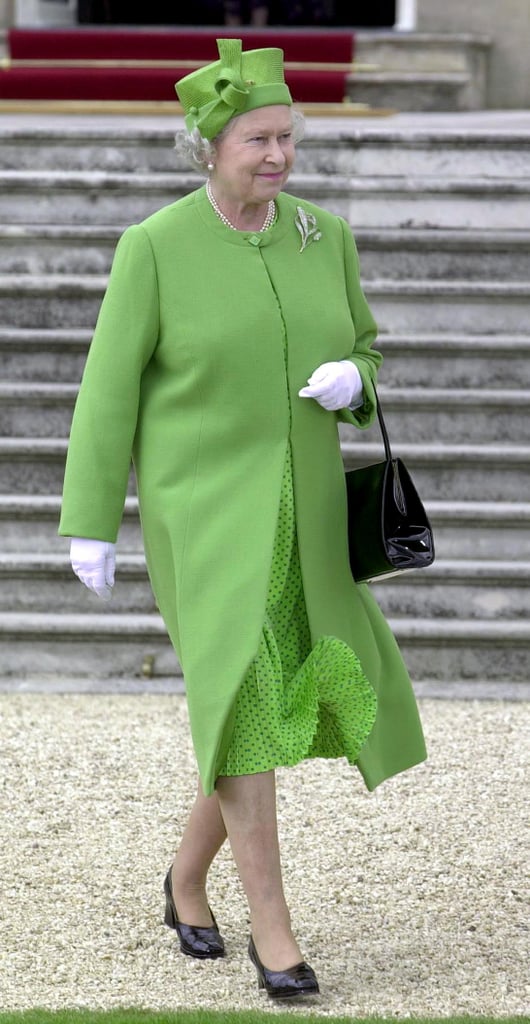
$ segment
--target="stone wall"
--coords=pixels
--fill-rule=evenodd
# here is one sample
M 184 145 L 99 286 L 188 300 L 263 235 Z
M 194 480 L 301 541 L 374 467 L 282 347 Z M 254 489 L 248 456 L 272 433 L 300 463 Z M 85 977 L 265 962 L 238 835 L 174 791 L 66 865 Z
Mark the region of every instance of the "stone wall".
M 8 27 L 14 24 L 15 16 L 15 0 L 0 0 L 0 29 Z
M 487 107 L 498 109 L 530 108 L 530 64 L 528 55 L 530 36 L 530 0 L 482 0 L 464 4 L 459 0 L 447 0 L 442 4 L 437 0 L 418 0 L 417 13 L 417 30 L 428 32 L 464 32 L 484 34 L 491 38 L 492 44 L 488 82 Z
M 0 30 L 13 26 L 62 26 L 67 27 L 76 23 L 76 0 L 0 0 Z

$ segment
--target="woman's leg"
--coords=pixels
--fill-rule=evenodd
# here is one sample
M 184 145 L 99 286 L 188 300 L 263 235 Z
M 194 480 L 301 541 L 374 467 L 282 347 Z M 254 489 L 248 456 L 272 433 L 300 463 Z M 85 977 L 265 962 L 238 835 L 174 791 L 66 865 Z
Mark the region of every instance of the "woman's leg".
M 199 782 L 197 796 L 173 863 L 171 879 L 174 902 L 181 922 L 199 927 L 210 927 L 212 923 L 206 892 L 207 873 L 213 860 L 226 838 L 226 830 L 220 810 L 218 797 L 216 793 L 209 797 L 205 797 Z
M 217 781 L 217 791 L 220 807 L 236 864 L 247 898 L 250 910 L 252 935 L 261 961 L 270 971 L 284 970 L 300 962 L 303 958 L 292 933 L 289 911 L 284 897 L 277 827 L 275 779 L 274 770 L 264 773 L 235 777 L 220 777 Z

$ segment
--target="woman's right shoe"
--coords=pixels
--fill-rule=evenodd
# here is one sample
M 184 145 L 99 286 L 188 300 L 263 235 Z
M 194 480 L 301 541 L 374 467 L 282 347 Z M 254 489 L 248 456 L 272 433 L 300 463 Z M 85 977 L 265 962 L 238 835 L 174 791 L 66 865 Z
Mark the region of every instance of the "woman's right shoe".
M 164 923 L 175 930 L 179 938 L 181 951 L 185 954 L 200 959 L 216 959 L 225 955 L 224 941 L 218 929 L 214 916 L 212 912 L 213 927 L 201 927 L 184 924 L 179 920 L 172 892 L 171 881 L 171 868 L 164 881 L 164 890 L 166 901 Z
M 256 969 L 258 976 L 258 985 L 260 989 L 264 988 L 269 996 L 274 999 L 281 999 L 318 994 L 320 990 L 316 976 L 312 968 L 304 961 L 283 971 L 273 971 L 266 968 L 261 962 L 252 937 L 251 936 L 248 949 L 249 956 Z

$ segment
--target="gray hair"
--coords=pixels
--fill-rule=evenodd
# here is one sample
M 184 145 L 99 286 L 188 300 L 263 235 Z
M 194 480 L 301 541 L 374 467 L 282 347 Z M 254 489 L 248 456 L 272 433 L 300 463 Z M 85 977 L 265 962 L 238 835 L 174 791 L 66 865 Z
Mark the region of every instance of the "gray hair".
M 231 127 L 240 115 L 237 115 L 228 122 L 217 136 L 212 140 L 205 139 L 200 133 L 199 129 L 195 128 L 190 132 L 184 129 L 176 133 L 175 140 L 175 148 L 179 156 L 186 158 L 194 169 L 199 169 L 204 173 L 206 173 L 208 163 L 214 158 L 216 150 L 216 146 L 228 133 Z M 305 132 L 305 117 L 299 110 L 291 109 L 293 140 L 295 145 L 303 139 Z

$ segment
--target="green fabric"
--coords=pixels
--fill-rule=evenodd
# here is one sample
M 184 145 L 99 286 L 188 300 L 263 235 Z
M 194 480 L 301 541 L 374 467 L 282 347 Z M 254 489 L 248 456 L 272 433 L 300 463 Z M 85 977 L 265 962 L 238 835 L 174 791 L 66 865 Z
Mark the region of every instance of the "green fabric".
M 174 87 L 185 111 L 185 123 L 188 131 L 198 128 L 202 137 L 210 140 L 216 137 L 229 121 L 235 116 L 261 107 L 273 105 L 291 105 L 292 101 L 289 90 L 284 80 L 283 61 L 283 50 L 276 48 L 265 48 L 242 52 L 242 41 L 238 39 L 219 39 L 217 42 L 220 60 L 199 69 L 181 79 Z
M 377 704 L 376 697 L 355 654 L 346 644 L 334 637 L 322 637 L 312 649 L 297 548 L 291 456 L 289 448 L 284 470 L 264 623 L 258 651 L 237 696 L 233 732 L 225 763 L 220 769 L 220 775 L 230 776 L 263 772 L 281 766 L 293 765 L 308 757 L 337 758 L 345 755 L 353 765 L 374 724 Z
M 355 245 L 347 224 L 325 210 L 281 193 L 276 224 L 265 234 L 232 231 L 217 219 L 202 188 L 126 231 L 120 242 L 90 350 L 73 421 L 65 477 L 61 534 L 115 541 L 120 524 L 133 451 L 147 563 L 155 596 L 185 673 L 193 740 L 204 790 L 210 794 L 230 744 L 237 694 L 259 647 L 265 612 L 286 451 L 291 446 L 299 559 L 312 644 L 329 635 L 340 639 L 355 652 L 379 700 L 375 724 L 357 762 L 368 788 L 424 758 L 425 749 L 412 688 L 394 638 L 367 586 L 353 583 L 348 563 L 345 483 L 335 415 L 297 394 L 315 368 L 325 361 L 352 358 L 363 377 L 365 403 L 360 409 L 340 415 L 363 428 L 374 418 L 373 385 L 381 357 L 370 348 L 377 331 L 361 290 Z M 315 217 L 322 236 L 300 252 L 300 238 L 294 222 L 299 205 Z

